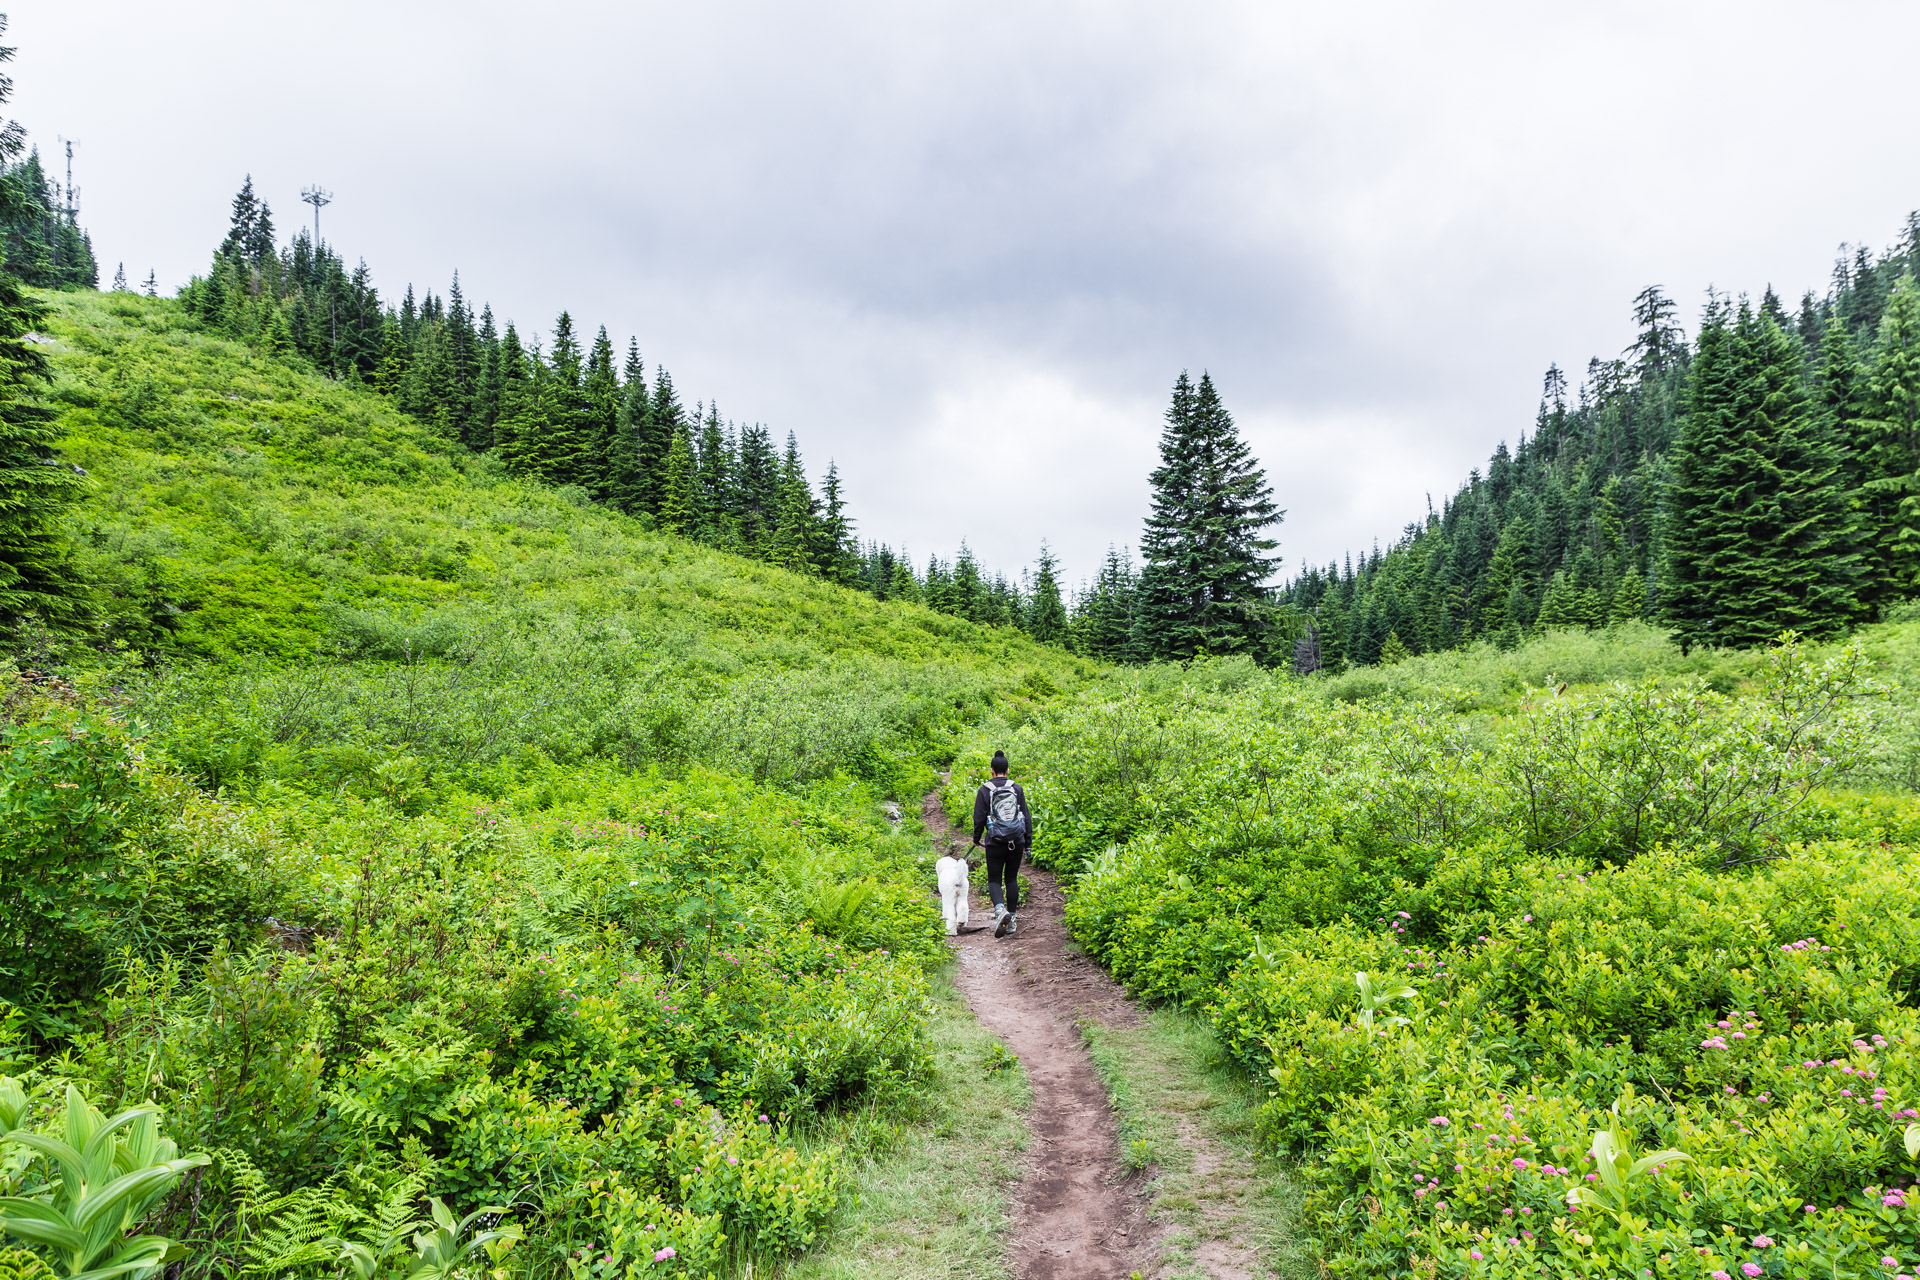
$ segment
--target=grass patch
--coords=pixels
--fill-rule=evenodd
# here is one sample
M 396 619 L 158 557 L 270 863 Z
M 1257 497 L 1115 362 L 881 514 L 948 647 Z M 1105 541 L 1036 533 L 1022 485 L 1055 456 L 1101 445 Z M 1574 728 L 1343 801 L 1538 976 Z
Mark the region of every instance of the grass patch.
M 1152 1011 L 1138 1027 L 1115 1027 L 1089 1023 L 1081 1028 L 1117 1113 L 1122 1161 L 1131 1169 L 1152 1170 L 1151 1216 L 1168 1230 L 1157 1278 L 1206 1277 L 1206 1258 L 1223 1244 L 1252 1252 L 1257 1260 L 1253 1280 L 1303 1280 L 1319 1274 L 1312 1248 L 1297 1234 L 1302 1198 L 1284 1160 L 1261 1153 L 1255 1139 L 1255 1115 L 1264 1095 L 1225 1055 L 1211 1029 L 1198 1017 L 1172 1010 Z
M 931 1031 L 935 1060 L 934 1076 L 907 1116 L 861 1113 L 825 1121 L 811 1138 L 866 1152 L 849 1163 L 850 1203 L 817 1249 L 774 1272 L 784 1280 L 914 1280 L 963 1276 L 978 1280 L 1012 1277 L 1004 1253 L 1011 1187 L 1021 1174 L 1016 1157 L 1029 1137 L 1023 1115 L 1031 1099 L 1023 1070 L 970 1014 L 949 969 L 933 976 Z

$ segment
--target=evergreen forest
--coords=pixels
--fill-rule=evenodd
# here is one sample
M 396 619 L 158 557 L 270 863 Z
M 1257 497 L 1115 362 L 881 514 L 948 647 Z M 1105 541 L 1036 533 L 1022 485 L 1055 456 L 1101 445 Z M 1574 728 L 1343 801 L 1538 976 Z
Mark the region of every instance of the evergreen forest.
M 1912 549 L 1919 548 L 1920 407 L 1920 215 L 1914 215 L 1896 247 L 1878 256 L 1864 246 L 1838 261 L 1825 295 L 1807 292 L 1791 310 L 1768 287 L 1758 299 L 1710 296 L 1691 341 L 1678 323 L 1679 306 L 1654 287 L 1634 299 L 1635 342 L 1616 359 L 1593 359 L 1576 389 L 1557 366 L 1547 371 L 1537 420 L 1511 450 L 1503 443 L 1438 511 L 1408 525 L 1394 544 L 1340 564 L 1306 568 L 1277 592 L 1294 617 L 1294 662 L 1302 670 L 1376 664 L 1486 641 L 1509 649 L 1525 637 L 1558 628 L 1600 628 L 1638 618 L 1669 627 L 1682 644 L 1743 647 L 1766 643 L 1784 630 L 1829 637 L 1885 613 L 1920 590 Z
M 193 278 L 179 294 L 185 308 L 209 327 L 276 355 L 297 357 L 327 377 L 371 388 L 451 442 L 496 457 L 511 473 L 558 487 L 666 532 L 865 591 L 877 598 L 909 600 L 975 622 L 1021 628 L 1046 643 L 1065 639 L 1065 617 L 1055 558 L 1043 547 L 1034 570 L 1017 582 L 981 566 L 964 543 L 952 560 L 933 555 L 920 567 L 885 543 L 857 539 L 837 466 L 830 462 L 817 485 L 808 476 L 795 435 L 778 441 L 764 424 L 735 423 L 711 400 L 687 405 L 664 366 L 648 370 L 635 337 L 618 347 L 603 325 L 591 337 L 563 310 L 550 334 L 520 334 L 512 323 L 498 324 L 490 304 L 471 305 L 456 275 L 444 297 L 407 286 L 396 306 L 383 302 L 364 261 L 349 270 L 336 250 L 301 230 L 280 246 L 269 204 L 255 194 L 250 175 L 232 201 L 229 228 L 206 275 Z

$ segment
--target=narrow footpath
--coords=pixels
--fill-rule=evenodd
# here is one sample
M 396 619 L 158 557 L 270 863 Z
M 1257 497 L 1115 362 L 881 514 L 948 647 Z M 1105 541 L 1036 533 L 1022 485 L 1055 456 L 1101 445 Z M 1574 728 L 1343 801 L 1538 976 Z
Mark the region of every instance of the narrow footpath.
M 1075 1025 L 1083 1018 L 1121 1026 L 1138 1022 L 1138 1013 L 1121 988 L 1068 944 L 1059 889 L 1048 872 L 1023 869 L 1019 931 L 1010 939 L 994 939 L 990 906 L 984 911 L 984 871 L 974 872 L 975 902 L 970 932 L 950 941 L 957 950 L 958 983 L 976 1017 L 1021 1060 L 1033 1096 L 1028 1122 L 1034 1139 L 1016 1195 L 1008 1257 L 1019 1280 L 1124 1280 L 1135 1272 L 1151 1274 L 1158 1246 L 1148 1219 L 1145 1178 L 1123 1176 L 1115 1119 L 1104 1087 Z M 938 849 L 964 849 L 971 840 L 951 827 L 935 792 L 923 800 L 923 820 Z
M 1198 1116 L 1219 1101 L 1204 1079 L 1159 1051 L 1140 1049 L 1153 1035 L 1139 1006 L 1070 941 L 1063 919 L 1064 894 L 1048 871 L 1024 868 L 1018 934 L 996 940 L 983 870 L 974 872 L 971 931 L 954 939 L 958 985 L 975 1017 L 1018 1057 L 1030 1083 L 1029 1146 L 1013 1201 L 1007 1261 L 1017 1280 L 1254 1280 L 1309 1273 L 1296 1264 L 1274 1269 L 1289 1248 L 1274 1236 L 1275 1208 L 1261 1198 L 1251 1149 Z M 1155 1156 L 1171 1163 L 1131 1169 L 1122 1160 L 1115 1109 L 1091 1057 L 1082 1027 L 1112 1049 L 1131 1045 L 1129 1088 L 1154 1114 L 1153 1127 L 1166 1135 Z M 936 791 L 923 798 L 922 819 L 937 852 L 967 853 L 971 835 L 951 827 Z

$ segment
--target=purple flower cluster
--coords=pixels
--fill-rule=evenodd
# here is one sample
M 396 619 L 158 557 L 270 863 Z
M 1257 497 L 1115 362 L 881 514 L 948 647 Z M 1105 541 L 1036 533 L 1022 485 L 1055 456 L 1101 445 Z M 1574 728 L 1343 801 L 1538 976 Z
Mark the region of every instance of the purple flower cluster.
M 1811 937 L 1781 945 L 1779 949 L 1783 952 L 1814 951 L 1830 952 L 1834 949 L 1829 945 L 1822 945 L 1817 938 Z

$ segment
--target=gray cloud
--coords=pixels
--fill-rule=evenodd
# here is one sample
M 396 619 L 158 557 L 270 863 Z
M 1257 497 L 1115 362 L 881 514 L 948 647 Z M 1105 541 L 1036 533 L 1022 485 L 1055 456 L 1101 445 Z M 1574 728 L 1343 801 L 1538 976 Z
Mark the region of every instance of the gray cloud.
M 730 415 L 798 431 L 816 468 L 840 462 L 866 534 L 945 555 L 965 536 L 994 565 L 1014 569 L 1048 536 L 1077 576 L 1138 531 L 1165 391 L 1180 368 L 1210 368 L 1275 478 L 1289 562 L 1385 540 L 1531 420 L 1541 369 L 1620 349 L 1631 294 L 1656 281 L 1690 304 L 1704 289 L 1820 286 L 1840 239 L 1887 240 L 1920 194 L 1905 79 L 1862 51 L 1911 48 L 1920 20 L 1910 4 L 1611 4 L 1555 13 L 1535 5 L 739 4 L 241 3 L 63 2 L 14 12 L 19 112 L 45 146 L 57 132 L 80 138 L 85 215 L 103 259 L 175 285 L 204 265 L 241 172 L 251 171 L 288 227 L 304 182 L 333 187 L 327 238 L 370 263 L 384 289 L 462 281 L 526 328 L 547 329 L 560 307 L 625 336 Z

